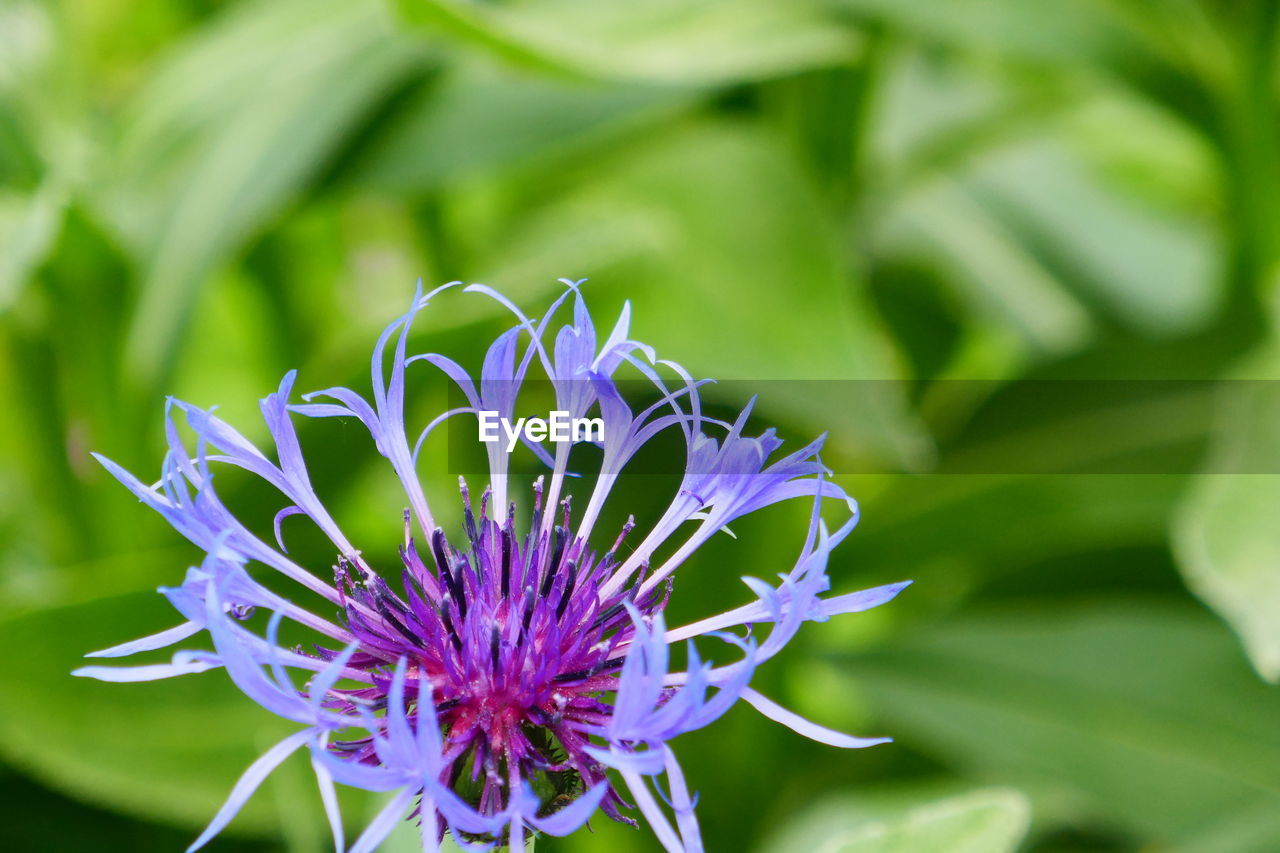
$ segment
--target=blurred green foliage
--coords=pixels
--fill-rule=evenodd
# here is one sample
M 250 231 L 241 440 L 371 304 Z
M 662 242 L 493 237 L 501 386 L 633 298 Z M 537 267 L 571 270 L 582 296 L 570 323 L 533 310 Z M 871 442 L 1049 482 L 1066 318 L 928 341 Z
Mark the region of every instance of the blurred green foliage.
M 238 0 L 0 0 L 0 389 L 0 639 L 10 654 L 0 740 L 6 833 L 22 849 L 169 850 L 185 843 L 277 728 L 215 674 L 156 685 L 104 686 L 68 677 L 80 654 L 172 623 L 155 586 L 176 581 L 195 555 L 90 462 L 95 449 L 142 473 L 158 471 L 164 394 L 214 406 L 255 436 L 255 401 L 295 366 L 305 387 L 364 383 L 368 347 L 417 279 L 487 281 L 534 309 L 562 276 L 584 277 L 602 317 L 633 300 L 636 334 L 700 374 L 741 379 L 896 379 L 832 435 L 832 458 L 905 473 L 845 477 L 865 519 L 832 566 L 838 592 L 910 576 L 918 583 L 888 609 L 812 628 L 760 676 L 771 694 L 827 724 L 897 737 L 896 745 L 850 755 L 804 742 L 744 709 L 679 743 L 711 850 L 960 851 L 1264 853 L 1280 844 L 1280 695 L 1262 679 L 1280 678 L 1280 479 L 1273 475 L 964 475 L 1013 447 L 1034 457 L 1044 438 L 994 401 L 1029 380 L 1272 378 L 1280 206 L 1276 3 L 1265 0 L 600 0 Z M 1151 398 L 1107 409 L 1108 441 L 1050 448 L 1091 467 L 1130 457 L 1275 458 L 1277 399 L 1263 385 L 1245 397 Z M 396 497 L 354 429 L 304 425 L 323 488 L 358 541 L 395 542 Z M 780 571 L 795 547 L 796 513 L 773 512 L 684 571 L 674 607 L 681 616 L 709 613 L 745 598 L 736 576 Z M 287 766 L 214 849 L 322 849 L 317 799 L 304 762 Z M 474 361 L 501 319 L 480 300 L 455 299 L 429 311 L 423 345 Z M 654 850 L 650 836 L 596 821 L 595 833 L 538 845 L 549 850 Z M 806 436 L 827 429 L 822 399 L 763 399 L 761 413 Z M 275 511 L 263 495 L 232 491 L 249 515 Z M 659 489 L 638 485 L 636 506 L 653 506 Z

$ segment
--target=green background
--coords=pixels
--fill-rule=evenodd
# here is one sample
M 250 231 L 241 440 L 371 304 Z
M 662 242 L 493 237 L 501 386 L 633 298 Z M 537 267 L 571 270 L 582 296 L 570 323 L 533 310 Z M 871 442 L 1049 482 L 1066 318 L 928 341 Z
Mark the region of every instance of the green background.
M 810 627 L 758 677 L 768 694 L 829 726 L 896 737 L 896 744 L 848 753 L 808 743 L 745 708 L 678 742 L 711 851 L 1170 851 L 1220 853 L 1280 850 L 1280 563 L 1280 483 L 1274 474 L 1194 474 L 1202 464 L 1238 471 L 1275 459 L 1280 396 L 1264 384 L 1098 400 L 1098 383 L 1064 383 L 1050 410 L 1083 411 L 1094 428 L 1046 433 L 1000 396 L 1033 380 L 1272 378 L 1280 233 L 1275 3 L 1252 0 L 626 0 L 509 2 L 329 0 L 0 0 L 0 645 L 5 651 L 0 739 L 0 817 L 7 850 L 181 850 L 280 727 L 214 673 L 151 685 L 102 685 L 68 677 L 82 653 L 173 624 L 155 586 L 175 582 L 197 555 L 90 460 L 100 450 L 145 477 L 158 475 L 164 394 L 211 406 L 261 439 L 255 402 L 296 366 L 302 390 L 343 383 L 366 390 L 368 349 L 381 326 L 404 309 L 414 279 L 486 281 L 538 312 L 564 276 L 582 278 L 601 325 L 630 298 L 636 335 L 700 374 L 741 379 L 895 379 L 834 429 L 828 455 L 841 470 L 899 472 L 842 476 L 865 520 L 832 561 L 836 592 L 912 577 L 909 592 L 882 610 Z M 353 426 L 306 424 L 302 435 L 326 496 L 355 539 L 390 554 L 400 513 L 393 487 Z M 681 570 L 673 622 L 745 601 L 737 576 L 786 570 L 804 512 L 782 510 L 748 521 Z M 302 760 L 283 769 L 212 850 L 323 850 L 326 831 Z M 474 363 L 506 317 L 479 297 L 455 297 L 427 310 L 414 343 Z M 779 420 L 798 438 L 829 428 L 821 398 L 763 399 L 760 424 Z M 539 850 L 656 850 L 651 834 L 595 821 L 596 833 L 540 844 Z M 996 473 L 1011 453 L 1073 460 L 1081 473 L 1038 476 Z M 279 508 L 267 495 L 241 488 L 232 495 L 256 519 Z M 633 486 L 635 507 L 651 511 L 662 494 L 656 481 Z M 428 463 L 430 491 L 448 505 L 448 471 Z M 1117 473 L 1135 458 L 1164 473 Z

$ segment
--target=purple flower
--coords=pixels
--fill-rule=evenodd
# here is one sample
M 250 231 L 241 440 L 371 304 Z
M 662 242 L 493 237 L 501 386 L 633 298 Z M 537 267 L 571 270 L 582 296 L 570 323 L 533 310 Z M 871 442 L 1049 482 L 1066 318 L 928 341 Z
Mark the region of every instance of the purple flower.
M 388 326 L 373 349 L 371 401 L 347 388 L 328 388 L 291 403 L 294 371 L 260 405 L 276 453 L 268 455 L 211 412 L 174 399 L 166 409 L 168 449 L 157 484 L 149 485 L 103 457 L 99 460 L 116 478 L 206 554 L 178 587 L 161 589 L 185 621 L 174 628 L 90 656 L 115 658 L 160 649 L 206 632 L 213 650 L 177 652 L 169 662 L 129 667 L 88 666 L 75 674 L 113 681 L 151 680 L 222 668 L 252 701 L 301 727 L 249 767 L 192 851 L 220 832 L 271 771 L 297 749 L 309 750 L 338 851 L 346 849 L 336 785 L 393 793 L 386 807 L 362 832 L 351 851 L 372 851 L 406 815 L 418 819 L 424 851 L 435 850 L 447 829 L 466 847 L 521 846 L 528 832 L 567 835 L 598 810 L 622 822 L 637 808 L 667 850 L 702 850 L 692 797 L 669 743 L 680 734 L 711 724 L 740 699 L 805 736 L 839 747 L 865 747 L 885 740 L 852 738 L 802 719 L 749 687 L 755 668 L 782 649 L 803 623 L 875 607 L 893 598 L 907 583 L 828 597 L 827 555 L 857 524 L 856 503 L 832 483 L 818 457 L 822 439 L 770 463 L 781 443 L 770 430 L 753 438 L 744 434 L 751 405 L 731 424 L 702 415 L 698 381 L 629 336 L 629 307 L 600 343 L 576 281 L 565 292 L 537 323 L 487 286 L 465 288 L 500 301 L 518 321 L 488 349 L 478 378 L 439 354 L 408 355 L 407 340 L 414 317 L 445 287 L 415 297 L 408 312 Z M 566 490 L 571 442 L 525 443 L 551 470 L 526 496 L 512 495 L 506 446 L 489 444 L 490 483 L 475 499 L 462 482 L 463 526 L 454 536 L 437 525 L 415 466 L 425 438 L 439 424 L 462 413 L 513 418 L 524 381 L 537 367 L 552 384 L 557 405 L 575 419 L 596 411 L 603 422 L 600 472 L 577 518 Z M 363 424 L 405 489 L 405 538 L 395 568 L 370 565 L 332 517 L 312 485 L 291 416 L 354 418 Z M 675 573 L 716 531 L 760 508 L 792 498 L 812 502 L 807 538 L 793 567 L 775 585 L 744 577 L 753 598 L 734 610 L 680 627 L 666 629 L 663 614 Z M 624 557 L 619 554 L 635 523 L 602 538 L 596 524 L 626 466 L 646 441 L 673 427 L 685 438 L 684 476 L 666 512 Z M 269 482 L 285 499 L 274 519 L 275 544 L 265 542 L 228 511 L 214 488 L 213 465 L 237 466 Z M 418 360 L 435 366 L 457 385 L 468 403 L 434 418 L 411 443 L 404 420 L 407 366 Z M 331 541 L 335 556 L 331 580 L 295 562 L 284 547 L 282 521 L 304 515 Z M 252 573 L 277 571 L 331 603 L 315 613 L 268 589 Z M 631 367 L 655 387 L 657 401 L 636 413 L 624 399 L 614 374 Z M 284 619 L 315 634 L 313 651 L 281 648 L 276 636 Z M 573 317 L 544 345 L 562 303 L 573 298 Z M 827 501 L 848 514 L 833 533 L 821 519 Z M 668 646 L 688 642 L 685 668 L 670 668 Z M 704 660 L 692 640 L 710 636 L 720 663 Z M 183 437 L 177 413 L 195 436 L 194 452 Z M 258 631 L 250 630 L 257 610 L 269 615 Z M 394 337 L 388 375 L 385 352 Z

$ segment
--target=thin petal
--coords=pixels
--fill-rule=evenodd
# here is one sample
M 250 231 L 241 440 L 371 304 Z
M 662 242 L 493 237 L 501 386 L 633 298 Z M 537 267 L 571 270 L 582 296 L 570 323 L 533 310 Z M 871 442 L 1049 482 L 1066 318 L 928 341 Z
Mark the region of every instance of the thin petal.
M 888 602 L 913 582 L 908 580 L 832 597 L 820 600 L 820 606 L 824 615 L 829 616 L 864 611 Z
M 629 771 L 621 770 L 621 775 L 641 812 L 660 842 L 668 853 L 686 853 L 686 849 L 648 788 L 643 777 Z
M 273 525 L 276 541 L 282 553 L 288 553 L 283 541 L 282 535 L 281 524 L 286 517 L 302 514 L 306 514 L 305 510 L 297 506 L 291 505 L 279 511 L 274 518 Z
M 89 658 L 109 658 L 124 657 L 140 652 L 157 650 L 181 641 L 199 632 L 204 627 L 192 620 L 161 632 L 111 647 L 86 654 Z
M 702 853 L 703 847 L 700 834 L 700 829 L 694 811 L 694 803 L 689 794 L 683 773 L 671 749 L 664 744 L 662 750 L 666 772 L 671 792 L 672 801 L 671 805 L 676 815 L 677 823 L 687 853 Z
M 580 828 L 596 810 L 608 789 L 607 783 L 599 783 L 576 799 L 573 803 L 545 818 L 529 817 L 529 822 L 537 829 L 550 835 L 565 836 Z
M 91 666 L 82 667 L 72 671 L 71 676 L 86 677 L 108 682 L 126 683 L 150 681 L 203 672 L 216 668 L 219 664 L 210 660 L 197 660 L 184 663 L 159 664 L 128 667 Z
M 342 819 L 333 777 L 325 766 L 318 761 L 313 753 L 311 760 L 327 818 L 329 822 L 334 841 L 336 853 L 342 853 L 345 847 L 345 836 Z M 325 747 L 323 741 L 319 747 Z
M 612 750 L 588 745 L 584 750 L 599 762 L 616 770 L 645 775 L 657 775 L 663 771 L 663 759 L 661 753 L 652 749 L 641 752 L 630 752 L 618 749 Z
M 385 806 L 368 826 L 350 849 L 349 853 L 372 853 L 377 847 L 395 827 L 411 803 L 416 791 L 405 789 L 399 793 Z
M 191 853 L 206 844 L 230 822 L 269 774 L 291 754 L 316 734 L 315 729 L 305 729 L 289 736 L 275 745 L 252 764 L 238 780 L 226 802 L 202 834 L 187 849 L 187 853 Z
M 741 692 L 741 697 L 765 716 L 812 740 L 840 748 L 863 748 L 891 742 L 892 738 L 885 737 L 875 738 L 858 738 L 820 726 L 779 705 L 751 688 L 746 688 Z

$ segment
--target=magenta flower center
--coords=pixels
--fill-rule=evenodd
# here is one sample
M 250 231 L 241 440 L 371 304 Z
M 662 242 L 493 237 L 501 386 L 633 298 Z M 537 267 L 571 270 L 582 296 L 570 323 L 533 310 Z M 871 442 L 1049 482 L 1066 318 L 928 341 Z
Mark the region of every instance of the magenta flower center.
M 614 709 L 605 695 L 615 687 L 634 625 L 625 605 L 631 601 L 644 615 L 659 612 L 665 600 L 658 589 L 636 601 L 643 572 L 629 585 L 602 598 L 600 588 L 618 566 L 614 553 L 632 526 L 629 521 L 609 551 L 599 556 L 584 539 L 570 537 L 570 501 L 562 502 L 560 525 L 543 516 L 539 481 L 528 533 L 516 533 L 513 502 L 503 522 L 490 516 L 488 491 L 482 498 L 477 518 L 464 487 L 466 545 L 456 548 L 437 527 L 424 559 L 411 537 L 402 549 L 402 593 L 394 590 L 370 568 L 341 559 L 336 569 L 348 626 L 361 648 L 349 665 L 368 672 L 375 686 L 344 692 L 348 704 L 334 707 L 351 711 L 358 705 L 385 707 L 394 661 L 407 659 L 406 696 L 416 697 L 420 680 L 429 680 L 436 718 L 444 736 L 446 767 L 441 779 L 485 815 L 497 813 L 508 804 L 513 784 L 532 779 L 553 794 L 552 803 L 606 780 L 605 768 L 586 752 L 590 735 L 602 735 Z M 379 761 L 371 741 L 364 740 L 334 743 L 332 749 L 373 765 Z M 602 804 L 609 816 L 623 821 L 616 808 L 625 805 L 611 789 Z M 416 720 L 416 708 L 407 707 L 409 720 Z M 321 650 L 327 660 L 338 651 Z

